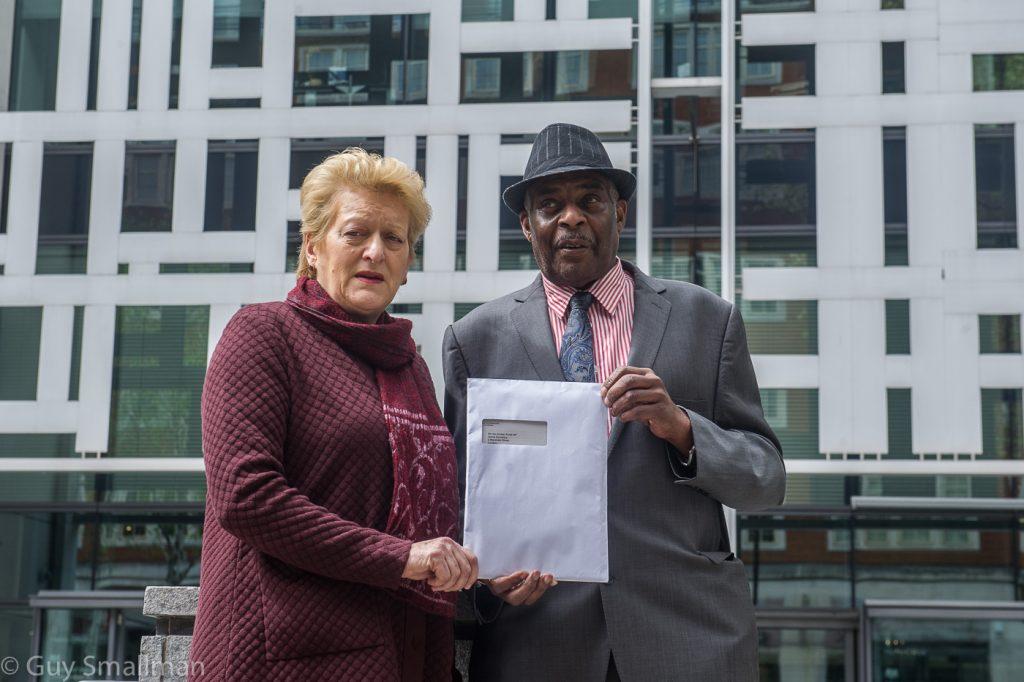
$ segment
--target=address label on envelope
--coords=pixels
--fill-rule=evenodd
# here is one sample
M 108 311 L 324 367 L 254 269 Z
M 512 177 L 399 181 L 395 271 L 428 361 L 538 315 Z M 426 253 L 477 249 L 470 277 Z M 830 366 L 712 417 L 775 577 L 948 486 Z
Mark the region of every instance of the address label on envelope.
M 546 446 L 548 425 L 542 421 L 518 420 L 482 419 L 482 429 L 483 443 L 491 445 L 501 444 Z
M 552 573 L 559 581 L 608 582 L 607 503 L 607 410 L 600 398 L 600 384 L 469 378 L 467 388 L 465 544 L 478 556 L 480 578 L 495 578 L 523 570 Z

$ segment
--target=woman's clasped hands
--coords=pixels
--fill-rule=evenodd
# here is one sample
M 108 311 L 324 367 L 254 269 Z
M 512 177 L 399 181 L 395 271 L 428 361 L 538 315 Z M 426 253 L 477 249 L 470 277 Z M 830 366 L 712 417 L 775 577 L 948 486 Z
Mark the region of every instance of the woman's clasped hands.
M 402 577 L 411 580 L 426 580 L 427 584 L 436 592 L 444 592 L 457 591 L 470 588 L 477 581 L 478 571 L 477 558 L 473 552 L 446 536 L 429 540 L 413 543 L 409 555 Z

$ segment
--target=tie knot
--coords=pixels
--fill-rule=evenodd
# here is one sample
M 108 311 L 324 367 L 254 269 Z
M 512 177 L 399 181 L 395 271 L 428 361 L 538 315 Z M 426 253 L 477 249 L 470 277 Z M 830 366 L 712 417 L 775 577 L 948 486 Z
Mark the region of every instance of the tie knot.
M 592 293 L 588 291 L 578 291 L 570 298 L 570 306 L 573 310 L 578 309 L 583 311 L 587 311 L 594 301 L 594 297 Z

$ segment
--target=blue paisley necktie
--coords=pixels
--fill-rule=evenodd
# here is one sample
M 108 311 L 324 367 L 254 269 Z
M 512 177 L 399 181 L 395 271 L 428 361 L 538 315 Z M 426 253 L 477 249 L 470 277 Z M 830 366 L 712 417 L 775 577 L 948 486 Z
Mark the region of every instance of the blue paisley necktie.
M 593 335 L 587 312 L 594 299 L 590 292 L 581 291 L 574 294 L 570 300 L 570 311 L 566 327 L 562 338 L 560 362 L 565 380 L 575 382 L 596 382 L 595 360 L 594 356 Z

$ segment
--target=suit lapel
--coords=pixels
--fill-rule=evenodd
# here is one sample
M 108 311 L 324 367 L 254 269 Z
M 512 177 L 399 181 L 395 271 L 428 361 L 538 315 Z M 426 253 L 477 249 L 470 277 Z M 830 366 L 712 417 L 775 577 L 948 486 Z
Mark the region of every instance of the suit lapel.
M 635 285 L 635 304 L 631 346 L 627 364 L 631 366 L 651 368 L 663 341 L 671 309 L 671 303 L 660 294 L 666 288 L 625 261 L 624 265 L 634 277 Z M 607 451 L 610 456 L 624 427 L 620 420 L 614 419 L 609 437 Z
M 547 301 L 539 275 L 532 285 L 515 297 L 521 303 L 513 309 L 510 316 L 527 356 L 530 360 L 540 380 L 553 381 L 565 380 L 559 363 L 548 316 Z

